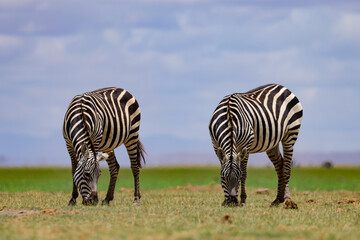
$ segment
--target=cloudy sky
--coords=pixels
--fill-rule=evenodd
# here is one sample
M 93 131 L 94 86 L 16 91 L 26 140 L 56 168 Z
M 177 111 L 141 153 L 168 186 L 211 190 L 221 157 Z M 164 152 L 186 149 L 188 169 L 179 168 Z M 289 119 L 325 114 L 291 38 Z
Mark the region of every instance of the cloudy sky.
M 147 150 L 149 162 L 162 154 L 181 153 L 213 153 L 207 127 L 213 110 L 224 95 L 235 92 L 243 92 L 267 83 L 279 83 L 286 86 L 296 94 L 302 103 L 304 110 L 303 123 L 298 142 L 295 147 L 297 152 L 349 152 L 360 151 L 360 1 L 322 1 L 318 0 L 304 1 L 267 0 L 251 1 L 172 0 L 90 1 L 68 0 L 55 1 L 31 0 L 0 0 L 0 165 L 43 164 L 70 164 L 62 134 L 62 123 L 67 106 L 74 95 L 102 87 L 115 86 L 127 89 L 138 99 L 142 112 L 141 138 Z M 120 159 L 121 163 L 128 163 L 128 159 Z

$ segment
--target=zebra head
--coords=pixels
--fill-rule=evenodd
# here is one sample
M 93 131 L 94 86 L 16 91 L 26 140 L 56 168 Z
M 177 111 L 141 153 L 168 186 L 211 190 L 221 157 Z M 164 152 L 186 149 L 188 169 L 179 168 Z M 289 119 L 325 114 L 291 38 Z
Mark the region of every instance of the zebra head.
M 221 179 L 221 185 L 224 191 L 225 199 L 222 205 L 225 206 L 229 205 L 233 205 L 237 206 L 239 204 L 238 199 L 238 191 L 242 174 L 240 166 L 240 161 L 239 163 L 238 158 L 236 152 L 226 155 L 223 149 L 219 148 L 217 152 L 217 155 L 220 161 L 221 165 L 220 177 Z
M 83 204 L 88 205 L 92 205 L 97 204 L 98 200 L 97 191 L 97 185 L 98 179 L 101 174 L 101 170 L 100 168 L 99 161 L 104 160 L 109 156 L 105 153 L 100 155 L 95 158 L 95 154 L 84 142 L 81 148 L 81 152 L 78 159 L 78 164 L 74 176 L 74 180 L 75 184 L 78 188 L 83 199 Z

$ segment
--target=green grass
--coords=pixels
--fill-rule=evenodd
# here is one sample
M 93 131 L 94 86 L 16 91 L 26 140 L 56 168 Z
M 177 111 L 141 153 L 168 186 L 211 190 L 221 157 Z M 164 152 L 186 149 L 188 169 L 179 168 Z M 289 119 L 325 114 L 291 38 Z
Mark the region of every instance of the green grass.
M 248 197 L 246 206 L 233 208 L 222 207 L 223 193 L 219 184 L 219 167 L 185 167 L 181 168 L 146 168 L 141 171 L 142 206 L 133 206 L 133 181 L 130 169 L 125 169 L 120 172 L 114 200 L 109 206 L 82 206 L 80 198 L 76 207 L 67 206 L 71 193 L 72 182 L 70 168 L 0 168 L 0 239 L 153 239 L 284 239 L 360 239 L 360 168 L 336 168 L 332 169 L 312 168 L 294 168 L 290 188 L 292 197 L 300 208 L 296 210 L 285 209 L 281 206 L 269 208 L 269 205 L 276 195 L 276 175 L 273 168 L 250 168 L 248 172 L 247 191 Z M 103 173 L 99 182 L 99 199 L 105 198 L 109 178 L 107 169 L 103 169 Z M 270 195 L 260 195 L 255 193 L 256 188 L 270 188 Z M 354 202 L 342 203 L 345 198 L 353 198 Z M 222 220 L 226 214 L 231 218 L 231 222 Z
M 70 197 L 68 193 L 60 192 L 56 193 L 44 192 L 0 193 L 0 206 L 7 206 L 4 210 L 11 209 L 33 209 L 35 213 L 24 215 L 0 215 L 0 233 L 1 239 L 240 239 L 359 239 L 360 235 L 359 229 L 360 223 L 359 217 L 360 203 L 346 204 L 338 204 L 340 200 L 346 197 L 360 197 L 360 194 L 348 191 L 334 191 L 330 192 L 314 191 L 292 191 L 292 195 L 299 206 L 299 210 L 290 210 L 279 207 L 270 208 L 269 204 L 275 196 L 275 191 L 271 191 L 270 195 L 261 195 L 255 194 L 254 188 L 248 188 L 248 202 L 245 207 L 227 208 L 220 205 L 223 195 L 218 185 L 213 185 L 202 188 L 189 187 L 143 191 L 142 205 L 136 206 L 131 205 L 133 194 L 126 192 L 116 192 L 114 201 L 108 206 L 85 207 L 79 204 L 75 207 L 65 206 Z M 225 215 L 230 215 L 231 223 L 222 220 Z M 102 199 L 105 195 L 104 191 L 99 193 Z M 315 202 L 306 202 L 312 198 Z
M 72 187 L 72 180 L 70 168 L 0 168 L 0 192 L 18 192 L 35 190 L 38 191 L 66 191 L 70 192 Z M 290 183 L 291 189 L 304 190 L 324 190 L 328 191 L 341 189 L 354 191 L 360 189 L 360 167 L 338 168 L 329 169 L 319 168 L 293 168 Z M 219 167 L 199 167 L 145 168 L 141 170 L 140 178 L 141 188 L 145 190 L 156 189 L 161 189 L 189 184 L 194 185 L 205 185 L 220 182 L 219 171 Z M 275 189 L 277 185 L 277 177 L 274 168 L 249 168 L 246 185 L 250 187 L 263 187 Z M 133 188 L 133 177 L 130 169 L 121 169 L 119 175 L 116 187 Z M 102 174 L 99 179 L 99 190 L 106 190 L 108 186 L 109 176 L 108 168 L 102 169 Z

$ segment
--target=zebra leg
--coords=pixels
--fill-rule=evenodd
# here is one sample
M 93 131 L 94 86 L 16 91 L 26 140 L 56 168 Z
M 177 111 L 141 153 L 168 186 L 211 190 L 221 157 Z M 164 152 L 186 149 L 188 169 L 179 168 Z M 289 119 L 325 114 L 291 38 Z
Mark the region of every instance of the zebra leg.
M 272 149 L 271 149 L 266 152 L 269 158 L 273 164 L 277 173 L 278 179 L 278 183 L 277 196 L 275 200 L 271 203 L 271 206 L 276 206 L 283 202 L 284 202 L 284 197 L 285 185 L 283 169 L 284 161 L 279 149 L 279 145 L 277 145 L 277 146 Z
M 132 172 L 134 177 L 134 187 L 135 185 L 134 194 L 134 199 L 133 204 L 135 205 L 139 205 L 141 204 L 140 201 L 141 196 L 139 182 L 139 167 L 137 166 L 135 167 L 130 167 L 132 168 Z
M 73 186 L 72 197 L 69 202 L 68 205 L 71 206 L 75 206 L 76 204 L 76 200 L 78 196 L 78 191 L 76 186 L 74 182 L 73 181 Z
M 285 188 L 284 193 L 284 200 L 285 198 L 284 208 L 296 209 L 298 208 L 297 204 L 293 201 L 291 200 L 289 188 L 289 181 L 291 173 L 292 158 L 293 152 L 293 143 L 287 143 L 283 142 L 282 145 L 283 145 L 284 159 L 283 169 L 284 179 Z
M 245 183 L 247 175 L 247 160 L 249 159 L 245 158 L 247 159 L 242 160 L 240 164 L 242 174 L 241 181 L 241 196 L 240 194 L 241 202 L 240 201 L 242 207 L 243 206 L 245 205 L 247 196 L 245 187 Z
M 108 189 L 107 194 L 105 198 L 102 202 L 102 205 L 109 205 L 109 203 L 114 197 L 114 191 L 116 184 L 117 179 L 120 166 L 117 161 L 115 155 L 114 151 L 113 151 L 109 153 L 109 157 L 106 160 L 109 167 L 110 176 L 110 180 Z
M 72 166 L 72 179 L 74 176 L 77 165 L 77 163 L 74 151 L 73 150 L 71 147 L 67 146 L 69 154 L 71 158 Z M 72 197 L 69 202 L 68 205 L 71 206 L 75 206 L 76 204 L 76 200 L 79 194 L 78 191 L 77 186 L 76 186 L 73 178 L 73 184 Z
M 134 179 L 134 199 L 133 204 L 135 205 L 139 205 L 141 204 L 140 201 L 141 196 L 139 182 L 139 171 L 140 167 L 137 160 L 138 158 L 138 148 L 138 139 L 134 140 L 136 141 L 132 141 L 125 143 L 130 160 L 131 164 L 131 168 Z

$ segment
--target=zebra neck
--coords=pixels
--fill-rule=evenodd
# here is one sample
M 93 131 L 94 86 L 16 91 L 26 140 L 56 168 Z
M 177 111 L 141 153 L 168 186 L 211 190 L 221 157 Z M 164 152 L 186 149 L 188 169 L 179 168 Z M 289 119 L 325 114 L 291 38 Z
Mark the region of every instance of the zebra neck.
M 252 144 L 253 140 L 253 128 L 250 120 L 246 111 L 244 103 L 242 97 L 237 94 L 233 94 L 229 96 L 228 106 L 229 126 L 231 133 L 231 147 L 230 151 L 233 152 L 237 149 L 249 148 Z
M 74 147 L 75 148 L 75 152 L 78 160 L 80 159 L 81 153 L 81 148 L 83 144 L 85 144 L 87 145 L 89 150 L 90 150 L 89 153 L 89 158 L 94 158 L 96 156 L 96 152 L 94 148 L 92 147 L 91 142 L 87 139 L 85 139 L 81 141 L 77 141 Z
M 235 136 L 235 126 L 234 119 L 231 107 L 232 102 L 233 94 L 229 96 L 229 97 L 227 105 L 227 117 L 229 133 L 229 137 L 228 148 L 226 149 L 224 149 L 226 154 L 229 154 L 231 158 L 233 152 L 237 149 L 236 148 L 235 143 L 236 143 Z
M 80 101 L 80 107 L 82 119 L 82 121 L 85 131 L 85 136 L 86 140 L 85 140 L 88 145 L 93 152 L 95 152 L 95 146 L 92 134 L 91 135 L 91 130 L 90 125 L 86 120 L 85 114 L 84 99 L 84 94 L 83 94 Z

